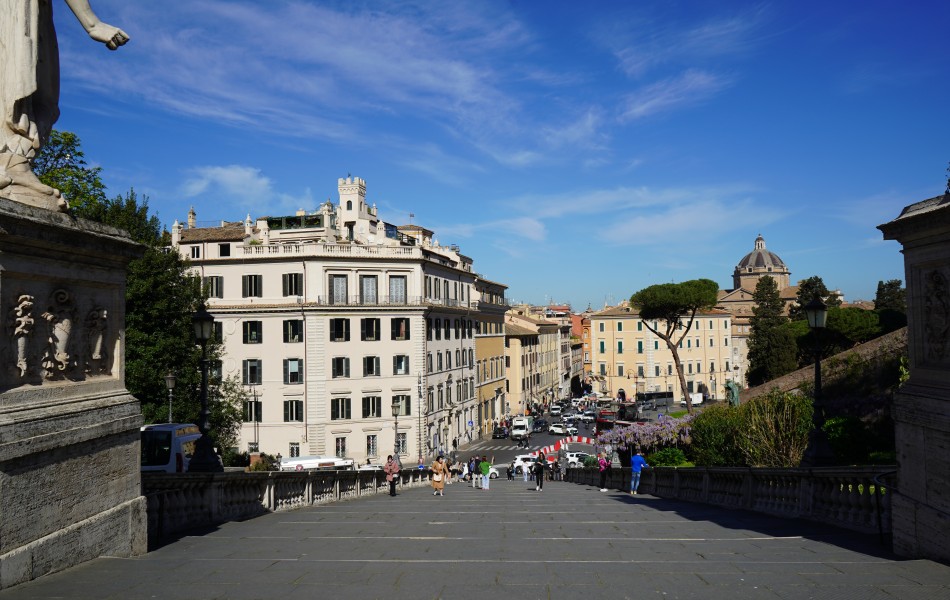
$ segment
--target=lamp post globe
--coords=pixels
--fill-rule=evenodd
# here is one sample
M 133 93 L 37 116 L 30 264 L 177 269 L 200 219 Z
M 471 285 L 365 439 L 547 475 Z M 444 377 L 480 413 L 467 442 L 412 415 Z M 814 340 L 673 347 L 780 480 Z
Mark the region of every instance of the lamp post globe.
M 189 463 L 188 472 L 223 472 L 223 466 L 218 456 L 215 454 L 210 436 L 210 413 L 208 403 L 208 374 L 207 343 L 212 338 L 214 329 L 214 319 L 202 303 L 192 317 L 195 341 L 201 346 L 201 385 L 200 392 L 201 410 L 199 414 L 199 426 L 202 436 L 196 441 L 194 454 Z

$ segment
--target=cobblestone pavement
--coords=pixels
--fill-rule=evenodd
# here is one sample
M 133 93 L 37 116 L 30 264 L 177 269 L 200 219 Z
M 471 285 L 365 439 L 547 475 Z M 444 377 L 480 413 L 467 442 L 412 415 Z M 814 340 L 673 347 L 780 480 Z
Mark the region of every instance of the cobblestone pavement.
M 136 559 L 104 558 L 0 592 L 0 599 L 42 598 L 97 599 L 313 599 L 485 599 L 727 599 L 950 599 L 950 567 L 930 561 L 897 559 L 872 536 L 859 535 L 821 525 L 613 491 L 603 493 L 593 487 L 548 481 L 540 493 L 519 479 L 508 481 L 502 478 L 485 491 L 452 483 L 441 497 L 434 497 L 428 488 L 407 489 L 393 498 L 385 495 L 269 515 L 241 523 L 230 523 L 200 535 L 188 536 Z

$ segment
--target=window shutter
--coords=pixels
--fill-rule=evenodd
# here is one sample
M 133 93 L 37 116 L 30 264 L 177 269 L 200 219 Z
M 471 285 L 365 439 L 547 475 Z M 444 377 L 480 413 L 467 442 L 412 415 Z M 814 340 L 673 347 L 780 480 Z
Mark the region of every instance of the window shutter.
M 289 295 L 289 282 L 290 274 L 282 274 L 282 292 L 285 297 Z
M 350 336 L 349 319 L 343 319 L 343 341 L 350 341 Z
M 343 359 L 344 365 L 344 377 L 350 377 L 350 359 L 347 357 Z

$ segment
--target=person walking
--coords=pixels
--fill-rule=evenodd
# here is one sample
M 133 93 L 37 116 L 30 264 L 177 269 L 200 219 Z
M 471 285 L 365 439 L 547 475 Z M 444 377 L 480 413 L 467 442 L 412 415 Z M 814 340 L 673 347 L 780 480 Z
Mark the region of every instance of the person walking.
M 448 469 L 444 461 L 442 456 L 438 456 L 432 466 L 431 465 L 433 494 L 434 495 L 444 496 L 444 490 L 445 482 L 448 476 Z
M 489 490 L 490 481 L 490 477 L 491 463 L 487 459 L 487 455 L 483 455 L 482 460 L 479 466 L 482 476 L 482 489 Z
M 602 451 L 598 455 L 598 465 L 600 472 L 600 492 L 607 492 L 606 485 L 606 480 L 609 473 L 610 465 L 609 460 Z
M 631 468 L 630 495 L 637 495 L 637 491 L 639 484 L 643 467 L 649 468 L 639 448 L 637 448 L 634 455 L 631 460 Z
M 529 475 L 533 465 L 531 465 L 522 461 L 522 465 L 521 465 L 524 482 L 528 483 L 529 479 Z
M 534 466 L 537 484 L 536 491 L 542 491 L 545 477 L 546 458 L 544 452 L 540 450 Z
M 481 480 L 480 473 L 479 465 L 480 461 L 479 461 L 477 456 L 473 456 L 469 463 L 469 475 L 471 479 L 473 489 L 478 488 Z
M 390 487 L 390 496 L 396 496 L 396 491 L 395 491 L 397 480 L 397 476 L 399 472 L 399 465 L 394 459 L 392 455 L 389 455 L 383 469 Z

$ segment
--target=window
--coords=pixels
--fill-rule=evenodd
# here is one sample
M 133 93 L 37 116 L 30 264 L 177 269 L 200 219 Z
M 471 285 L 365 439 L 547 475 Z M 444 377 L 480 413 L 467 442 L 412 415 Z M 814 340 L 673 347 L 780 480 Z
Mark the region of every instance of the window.
M 473 349 L 469 349 L 468 354 L 468 364 L 469 368 L 473 368 L 475 363 L 474 358 L 474 351 Z
M 692 363 L 687 363 L 688 374 L 692 374 L 693 372 L 693 367 Z
M 643 341 L 641 340 L 637 340 L 637 353 L 642 355 L 643 351 Z
M 242 275 L 242 297 L 262 297 L 263 288 L 262 281 L 262 275 Z
M 242 381 L 243 385 L 258 385 L 262 383 L 262 361 L 258 359 L 247 359 L 243 361 L 243 376 Z
M 624 365 L 618 363 L 617 368 L 617 376 L 619 377 L 623 377 L 624 375 Z
M 347 276 L 343 275 L 329 275 L 330 304 L 347 304 Z
M 348 378 L 350 375 L 349 357 L 332 357 L 332 378 Z
M 710 362 L 710 370 L 709 368 L 710 373 L 715 373 L 715 364 L 714 362 Z
M 709 340 L 709 346 L 712 347 L 714 346 L 714 338 L 710 337 Z
M 396 452 L 401 455 L 408 453 L 407 437 L 407 433 L 397 433 L 396 438 Z
M 443 357 L 441 352 L 437 352 L 437 370 L 442 372 L 443 368 Z
M 441 332 L 442 330 L 441 319 L 435 319 L 434 331 L 436 340 L 442 340 Z
M 201 250 L 200 246 L 191 246 L 190 250 L 192 260 L 193 259 L 200 259 L 201 257 Z
M 409 318 L 391 318 L 391 339 L 401 341 L 410 340 L 409 325 Z
M 377 276 L 360 276 L 360 300 L 361 304 L 377 304 Z
M 289 445 L 289 456 L 292 458 L 300 456 L 300 446 L 299 442 L 290 442 Z
M 451 326 L 450 319 L 446 319 L 443 321 L 444 329 L 444 337 L 447 341 L 451 339 Z
M 659 365 L 655 365 L 655 376 L 658 377 L 661 375 L 661 368 Z
M 606 352 L 605 347 L 605 341 L 601 340 L 599 342 L 600 353 L 604 353 Z
M 427 318 L 426 319 L 426 337 L 427 341 L 432 341 L 432 323 L 431 319 Z
M 284 359 L 283 364 L 283 370 L 284 384 L 288 385 L 303 384 L 303 360 L 298 358 L 293 358 L 291 359 Z
M 209 276 L 203 278 L 203 287 L 209 298 L 223 298 L 223 276 Z
M 658 350 L 659 349 L 659 345 L 658 340 L 654 340 L 654 350 Z
M 362 418 L 380 418 L 382 415 L 382 405 L 380 396 L 364 396 L 362 399 Z
M 349 341 L 350 337 L 349 319 L 345 318 L 334 318 L 330 320 L 330 341 L 334 342 L 345 341 Z
M 642 331 L 643 325 L 642 321 L 638 321 L 637 324 L 637 331 Z
M 367 356 L 363 358 L 363 377 L 369 377 L 380 376 L 380 360 L 378 356 Z
M 617 326 L 617 330 L 618 332 L 622 332 L 623 330 L 623 323 L 619 321 L 618 320 Z
M 673 373 L 673 367 L 672 363 L 668 363 L 667 368 L 667 375 L 672 375 Z
M 642 364 L 638 364 L 637 367 L 637 376 L 640 377 L 644 377 L 645 373 L 644 372 L 644 367 Z
M 433 388 L 429 387 L 427 391 L 427 409 L 430 413 L 434 411 L 434 395 Z
M 724 339 L 724 346 L 728 346 L 729 344 L 729 338 L 727 337 L 725 338 Z
M 606 363 L 599 363 L 599 371 L 601 376 L 605 376 L 607 371 L 606 370 Z
M 432 353 L 430 352 L 431 353 L 427 353 L 426 362 L 427 369 L 427 373 L 432 373 L 433 371 L 433 362 Z
M 262 343 L 262 321 L 243 321 L 243 344 L 258 344 Z
M 725 372 L 728 373 L 729 373 L 730 369 L 729 365 L 729 361 L 726 361 L 725 364 Z
M 617 344 L 617 353 L 622 355 L 623 351 L 623 341 L 618 339 Z
M 331 420 L 346 420 L 351 419 L 351 399 L 347 397 L 335 397 L 331 399 Z
M 339 458 L 345 458 L 347 454 L 346 447 L 346 437 L 335 437 L 335 456 Z
M 255 453 L 259 452 L 259 443 L 255 442 L 248 442 L 248 453 Z
M 219 257 L 231 257 L 231 245 L 227 243 L 220 243 L 219 246 Z
M 410 395 L 393 395 L 393 402 L 399 404 L 398 415 L 401 416 L 411 416 L 411 399 Z
M 409 375 L 409 355 L 395 355 L 393 358 L 393 375 Z
M 361 339 L 364 341 L 378 341 L 381 339 L 380 330 L 380 318 L 363 318 L 361 321 Z
M 367 435 L 366 440 L 366 457 L 378 457 L 378 440 L 377 435 Z
M 605 330 L 605 325 L 602 321 L 600 324 L 599 322 L 599 330 L 600 332 L 604 332 Z
M 445 355 L 446 363 L 446 369 L 451 371 L 452 367 L 452 355 L 451 351 L 446 351 Z
M 256 399 L 256 394 L 253 398 L 244 402 L 244 422 L 262 422 L 262 402 Z
M 303 296 L 303 273 L 286 273 L 282 275 L 282 282 L 283 296 Z
M 303 422 L 303 401 L 294 399 L 285 399 L 283 403 L 283 412 L 284 410 L 283 418 L 284 422 Z
M 698 373 L 702 373 L 701 364 L 702 363 L 697 361 L 696 366 L 696 372 Z
M 303 320 L 297 319 L 291 320 L 283 320 L 283 343 L 298 343 L 302 342 L 303 326 Z
M 389 281 L 389 289 L 390 303 L 395 304 L 405 304 L 407 301 L 407 288 L 406 283 L 408 279 L 404 276 L 390 276 Z

